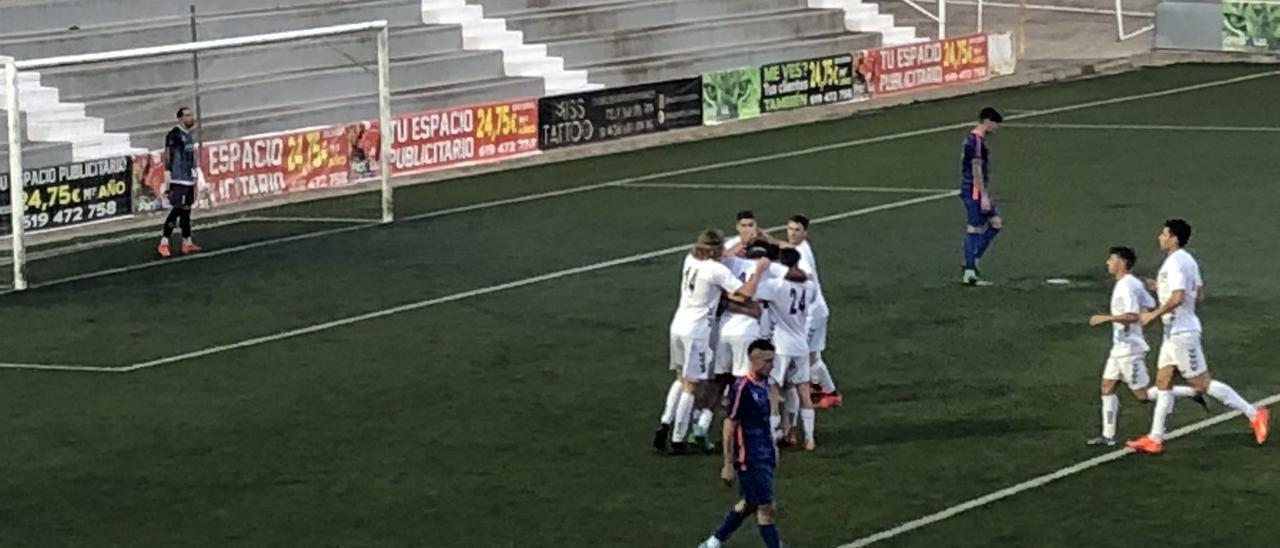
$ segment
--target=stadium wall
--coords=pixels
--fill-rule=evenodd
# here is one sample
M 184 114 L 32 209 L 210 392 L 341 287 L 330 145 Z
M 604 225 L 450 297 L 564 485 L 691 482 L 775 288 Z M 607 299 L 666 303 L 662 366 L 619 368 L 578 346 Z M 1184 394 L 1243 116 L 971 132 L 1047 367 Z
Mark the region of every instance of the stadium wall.
M 1164 49 L 1204 50 L 1280 54 L 1280 3 L 1273 0 L 1256 1 L 1224 0 L 1206 1 L 1170 1 L 1159 3 L 1156 12 L 1155 48 Z
M 690 82 L 672 81 L 625 88 L 627 93 L 607 89 L 596 93 L 615 93 L 614 98 L 590 93 L 537 99 L 537 150 L 438 166 L 428 163 L 399 173 L 395 185 L 402 187 L 536 165 L 778 128 L 846 117 L 859 112 L 1043 82 L 1079 79 L 1125 72 L 1144 67 L 1193 62 L 1233 62 L 1280 63 L 1277 56 L 1217 53 L 1155 52 L 1118 60 L 1064 64 L 997 78 L 988 54 L 987 77 L 967 77 L 953 84 L 894 76 L 892 72 L 857 70 L 871 58 L 893 56 L 893 71 L 913 70 L 936 79 L 935 54 L 909 53 L 896 47 L 848 53 L 850 81 L 846 88 L 840 67 L 846 54 L 750 68 L 759 74 L 759 111 L 782 111 L 763 116 L 738 107 L 730 124 L 718 119 L 706 123 L 708 112 L 717 113 L 732 99 L 707 97 L 705 84 L 698 98 L 702 108 L 691 108 L 686 102 L 690 93 L 671 88 L 673 83 L 688 86 Z M 197 209 L 196 216 L 204 219 L 288 204 L 376 191 L 377 184 L 362 184 L 360 178 L 349 178 L 346 184 L 316 185 L 258 193 L 250 199 L 235 199 Z M 90 222 L 63 230 L 36 230 L 30 239 L 31 245 L 150 227 L 156 221 L 136 200 L 131 200 L 132 213 L 107 221 Z M 620 121 L 589 139 L 574 138 L 571 143 L 554 140 L 551 126 L 569 121 L 579 122 L 589 115 L 603 118 L 647 115 L 644 105 L 672 104 L 676 120 L 668 120 L 666 108 L 661 116 Z M 328 128 L 310 128 L 305 130 L 242 138 L 237 146 L 266 150 L 284 145 L 287 151 L 277 156 L 288 171 L 288 158 L 297 154 L 288 144 L 291 135 L 295 142 L 324 142 Z M 831 82 L 819 81 L 821 93 L 808 94 L 805 103 L 777 94 L 796 93 L 803 74 L 813 66 L 823 67 L 835 75 Z M 526 118 L 514 126 L 499 124 L 506 136 L 519 135 L 528 142 L 532 124 L 527 115 L 531 98 L 506 103 L 524 102 Z M 131 196 L 138 197 L 136 158 L 128 158 Z M 1011 59 L 996 62 L 1000 75 L 1012 70 Z M 39 186 L 52 176 L 48 171 L 32 180 Z M 986 43 L 998 48 L 1003 41 L 986 36 Z M 956 48 L 927 42 L 916 47 Z M 61 173 L 85 173 L 84 168 L 66 168 Z M 579 106 L 583 113 L 570 112 L 565 104 Z M 397 116 L 397 125 L 411 122 L 403 122 L 414 115 Z M 688 123 L 688 119 L 698 115 L 701 123 Z M 470 135 L 470 139 L 486 140 L 488 136 Z M 907 88 L 898 87 L 903 81 L 915 84 Z M 554 114 L 548 119 L 541 118 L 542 111 Z M 704 84 L 707 75 L 692 79 Z M 712 91 L 723 83 L 711 82 Z M 802 108 L 811 100 L 815 108 Z M 900 63 L 903 58 L 913 59 L 912 63 Z M 775 86 L 766 94 L 766 83 Z M 218 150 L 220 156 L 234 153 Z M 837 102 L 829 104 L 828 97 L 834 97 Z M 613 105 L 624 105 L 611 113 Z M 678 100 L 668 103 L 668 95 Z

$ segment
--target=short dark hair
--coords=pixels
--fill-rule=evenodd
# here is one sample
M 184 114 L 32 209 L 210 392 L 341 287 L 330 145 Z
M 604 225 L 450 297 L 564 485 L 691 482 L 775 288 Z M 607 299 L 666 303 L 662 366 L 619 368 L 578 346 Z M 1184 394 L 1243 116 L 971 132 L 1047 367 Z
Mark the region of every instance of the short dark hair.
M 180 107 L 177 111 L 176 117 L 177 119 L 181 119 L 184 115 L 184 113 L 189 112 L 190 108 L 183 106 L 185 107 Z
M 757 259 L 767 257 L 769 256 L 769 242 L 761 239 L 757 239 L 748 243 L 745 253 L 746 258 L 751 259 Z
M 769 339 L 765 339 L 761 338 L 751 342 L 748 348 L 748 354 L 755 351 L 767 351 L 771 352 L 775 351 L 775 347 Z
M 741 210 L 736 215 L 736 220 L 740 221 L 746 219 L 755 219 L 755 216 L 752 210 Z
M 1188 244 L 1192 234 L 1192 227 L 1188 222 L 1182 219 L 1169 219 L 1164 223 L 1164 227 L 1168 229 L 1170 233 L 1178 239 L 1180 248 Z
M 779 257 L 780 261 L 784 266 L 791 267 L 797 266 L 800 260 L 800 254 L 795 248 L 784 248 L 780 250 Z
M 789 222 L 794 222 L 802 225 L 805 230 L 809 229 L 810 222 L 809 218 L 803 215 L 794 215 L 789 218 Z
M 988 106 L 983 108 L 980 112 L 978 118 L 980 122 L 989 120 L 996 123 L 1003 123 L 1003 115 L 993 107 Z
M 1136 264 L 1137 260 L 1136 254 L 1132 248 L 1125 246 L 1115 246 L 1110 248 L 1109 254 L 1114 255 L 1122 259 L 1125 263 L 1127 270 L 1132 270 Z

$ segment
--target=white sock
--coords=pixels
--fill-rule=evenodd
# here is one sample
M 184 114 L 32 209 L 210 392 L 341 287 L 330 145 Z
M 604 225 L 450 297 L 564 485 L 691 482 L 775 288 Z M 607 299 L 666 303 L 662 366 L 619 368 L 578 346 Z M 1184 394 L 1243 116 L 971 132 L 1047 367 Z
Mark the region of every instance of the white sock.
M 676 379 L 671 385 L 667 394 L 663 413 L 660 418 L 660 423 L 668 425 L 672 424 L 674 420 L 677 403 L 682 390 L 682 382 Z
M 703 544 L 709 548 L 721 548 L 722 545 L 718 538 L 717 538 L 713 535 L 708 538 Z
M 790 426 L 795 427 L 797 416 L 799 409 L 799 401 L 797 392 L 795 386 L 787 389 L 785 396 L 784 405 L 786 418 Z
M 1101 396 L 1102 408 L 1102 436 L 1109 439 L 1115 437 L 1116 433 L 1116 424 L 1119 406 L 1120 405 L 1118 396 L 1114 394 Z
M 1211 396 L 1228 406 L 1242 413 L 1250 419 L 1253 419 L 1257 412 L 1255 408 L 1247 401 L 1238 394 L 1233 388 L 1226 384 L 1215 380 L 1210 382 L 1207 392 Z
M 710 409 L 703 409 L 695 412 L 697 414 L 696 428 L 695 432 L 701 432 L 704 436 L 712 424 L 713 416 L 713 411 Z
M 692 409 L 694 402 L 694 395 L 691 393 L 681 391 L 677 405 L 675 425 L 672 435 L 672 441 L 676 443 L 682 443 L 687 434 L 690 423 Z
M 1157 390 L 1157 394 L 1155 406 L 1153 413 L 1152 428 L 1150 434 L 1151 437 L 1157 440 L 1162 440 L 1165 433 L 1165 425 L 1167 416 L 1172 412 L 1174 404 L 1174 397 L 1170 391 L 1161 390 Z
M 814 434 L 815 410 L 811 408 L 806 408 L 799 411 L 805 439 L 812 442 Z
M 780 440 L 782 436 L 782 432 L 780 427 L 781 423 L 781 417 L 776 414 L 771 414 L 770 419 L 771 429 L 773 433 L 774 442 Z
M 837 388 L 830 374 L 828 367 L 820 358 L 811 368 L 811 376 L 814 381 L 821 386 L 822 390 L 827 393 L 833 393 L 837 392 Z

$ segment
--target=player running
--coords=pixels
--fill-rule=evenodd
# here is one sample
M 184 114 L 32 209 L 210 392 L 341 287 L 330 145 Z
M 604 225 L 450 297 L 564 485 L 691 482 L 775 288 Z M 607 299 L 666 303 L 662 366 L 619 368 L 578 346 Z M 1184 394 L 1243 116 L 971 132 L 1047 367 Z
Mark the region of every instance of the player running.
M 770 378 L 781 391 L 796 389 L 798 398 L 798 411 L 805 438 L 805 450 L 815 451 L 814 427 L 815 415 L 810 397 L 809 384 L 810 380 L 809 349 L 805 328 L 808 309 L 816 302 L 817 286 L 799 267 L 800 255 L 796 249 L 786 248 L 780 251 L 780 261 L 788 270 L 782 278 L 766 277 L 755 289 L 755 299 L 768 303 L 773 318 L 776 322 L 773 341 L 777 348 L 776 365 Z M 791 433 L 791 418 L 787 416 L 781 419 L 784 440 L 795 440 Z
M 759 281 L 753 280 L 745 283 L 735 278 L 726 266 L 720 262 L 724 249 L 724 238 L 717 230 L 706 230 L 701 233 L 683 264 L 679 304 L 670 327 L 670 368 L 676 372 L 676 379 L 669 388 L 659 428 L 655 432 L 653 444 L 656 449 L 663 449 L 668 438 L 672 443 L 670 449 L 674 454 L 684 451 L 684 438 L 688 432 L 697 384 L 709 378 L 712 369 L 711 334 L 716 318 L 715 314 L 722 294 L 727 292 L 733 299 L 741 301 L 753 295 Z M 758 267 L 766 268 L 769 262 L 763 259 Z
M 777 528 L 774 523 L 773 486 L 774 470 L 777 464 L 777 451 L 770 429 L 771 402 L 768 382 L 775 364 L 774 346 L 768 341 L 761 339 L 750 343 L 750 367 L 747 376 L 736 380 L 731 389 L 727 407 L 728 413 L 723 425 L 724 463 L 720 478 L 731 483 L 736 476 L 741 497 L 726 515 L 722 523 L 710 537 L 700 544 L 700 548 L 719 548 L 742 524 L 753 512 L 756 516 L 760 534 L 768 548 L 779 548 L 781 544 Z
M 990 153 L 987 144 L 987 136 L 995 131 L 1003 121 L 1003 116 L 993 107 L 985 107 L 980 112 L 978 125 L 974 127 L 965 139 L 962 157 L 962 176 L 960 197 L 966 211 L 967 224 L 964 243 L 963 283 L 970 285 L 987 285 L 980 278 L 978 263 L 1002 228 L 1003 222 L 989 193 Z
M 1110 314 L 1095 314 L 1088 320 L 1092 327 L 1111 323 L 1113 344 L 1101 378 L 1102 436 L 1088 440 L 1089 445 L 1114 446 L 1120 398 L 1114 393 L 1117 382 L 1123 380 L 1139 401 L 1154 401 L 1157 396 L 1157 389 L 1151 386 L 1145 360 L 1146 353 L 1149 349 L 1140 324 L 1140 314 L 1156 307 L 1155 301 L 1136 277 L 1131 274 L 1137 260 L 1135 252 L 1129 247 L 1110 247 L 1106 268 L 1116 280 L 1111 297 Z M 1186 386 L 1175 386 L 1170 389 L 1175 397 L 1192 397 L 1204 406 L 1204 399 L 1193 389 Z
M 1183 219 L 1167 220 L 1158 238 L 1161 249 L 1168 254 L 1154 282 L 1160 304 L 1156 309 L 1139 315 L 1143 326 L 1158 318 L 1162 319 L 1164 330 L 1163 340 L 1159 354 L 1159 367 L 1157 375 L 1157 396 L 1150 434 L 1128 442 L 1128 446 L 1141 452 L 1162 453 L 1166 418 L 1173 407 L 1174 399 L 1170 390 L 1175 369 L 1198 393 L 1206 393 L 1248 417 L 1257 444 L 1265 443 L 1269 428 L 1269 412 L 1264 406 L 1253 407 L 1231 387 L 1219 381 L 1212 380 L 1201 344 L 1202 325 L 1196 313 L 1196 304 L 1204 298 L 1202 277 L 1197 262 L 1184 248 L 1192 234 L 1191 226 Z
M 791 217 L 787 225 L 788 242 L 801 254 L 800 267 L 814 282 L 817 289 L 816 302 L 809 308 L 806 323 L 807 341 L 809 345 L 809 361 L 811 368 L 811 377 L 821 390 L 822 397 L 814 401 L 815 407 L 823 408 L 840 406 L 842 399 L 828 368 L 822 358 L 822 353 L 825 349 L 830 312 L 821 285 L 816 266 L 816 259 L 808 239 L 809 219 L 801 214 Z

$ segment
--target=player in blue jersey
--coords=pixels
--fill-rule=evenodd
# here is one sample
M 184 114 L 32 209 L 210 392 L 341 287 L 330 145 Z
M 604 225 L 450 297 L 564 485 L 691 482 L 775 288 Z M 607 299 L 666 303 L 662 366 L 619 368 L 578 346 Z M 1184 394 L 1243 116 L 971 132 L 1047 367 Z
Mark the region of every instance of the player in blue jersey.
M 728 415 L 723 423 L 724 441 L 724 464 L 721 474 L 722 479 L 731 483 L 736 473 L 741 498 L 728 512 L 719 528 L 699 548 L 719 548 L 753 512 L 756 516 L 761 537 L 768 548 L 780 548 L 781 544 L 778 531 L 774 522 L 775 512 L 773 502 L 773 474 L 777 461 L 777 450 L 774 443 L 770 421 L 771 409 L 768 380 L 774 365 L 774 347 L 767 339 L 753 341 L 748 349 L 750 368 L 747 375 L 736 380 L 730 390 L 728 402 Z
M 966 137 L 962 156 L 960 197 L 965 208 L 967 221 L 964 243 L 964 260 L 962 281 L 969 285 L 981 285 L 978 262 L 1002 228 L 1002 220 L 989 193 L 990 154 L 987 145 L 987 138 L 1003 121 L 1003 116 L 993 107 L 984 107 L 979 114 L 979 122 Z

